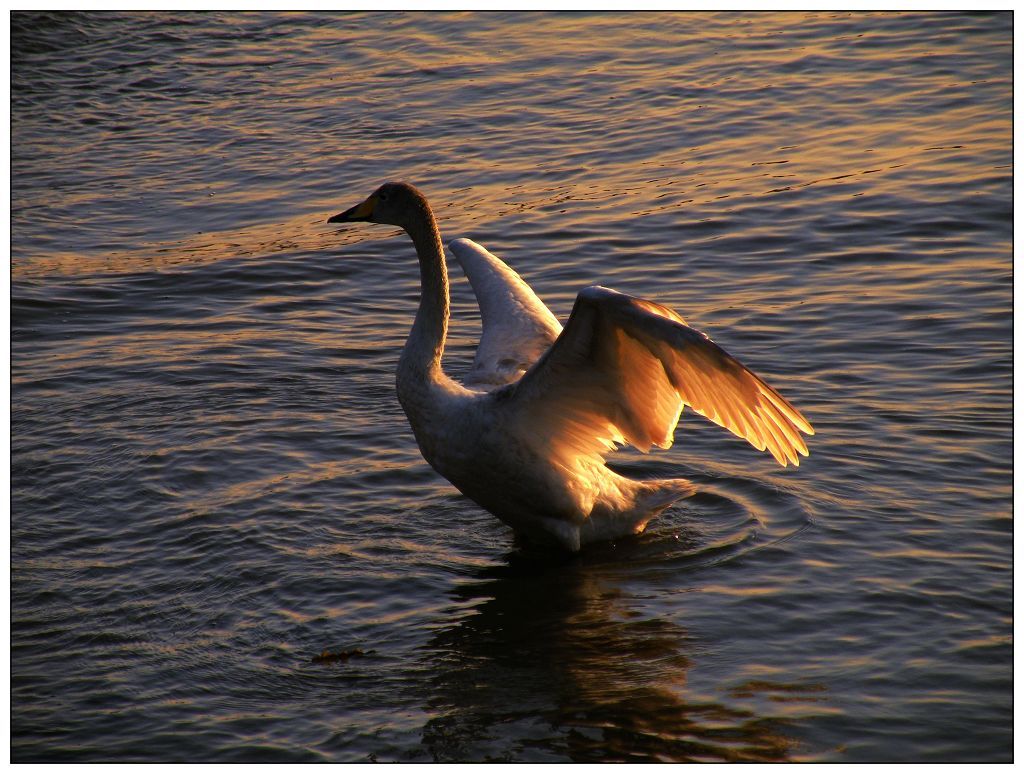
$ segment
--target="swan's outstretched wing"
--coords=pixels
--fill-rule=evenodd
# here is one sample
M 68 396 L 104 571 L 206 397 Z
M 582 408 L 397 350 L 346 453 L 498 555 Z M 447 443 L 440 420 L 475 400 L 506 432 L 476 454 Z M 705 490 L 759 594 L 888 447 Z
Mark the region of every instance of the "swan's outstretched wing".
M 683 404 L 751 443 L 756 449 L 769 451 L 781 465 L 799 464 L 798 454 L 809 454 L 800 433 L 814 434 L 808 421 L 771 387 L 699 331 L 693 329 L 668 308 L 600 287 L 589 287 L 579 294 L 564 331 L 540 361 L 525 374 L 508 397 L 518 423 L 541 437 L 560 459 L 571 460 L 603 453 L 624 440 L 645 452 L 653 445 L 668 448 L 671 444 Z
M 460 263 L 472 286 L 481 310 L 482 333 L 472 368 L 465 381 L 467 386 L 485 388 L 507 384 L 517 379 L 534 364 L 557 338 L 562 329 L 558 321 L 515 271 L 480 245 L 468 239 L 457 239 L 448 244 L 448 248 Z

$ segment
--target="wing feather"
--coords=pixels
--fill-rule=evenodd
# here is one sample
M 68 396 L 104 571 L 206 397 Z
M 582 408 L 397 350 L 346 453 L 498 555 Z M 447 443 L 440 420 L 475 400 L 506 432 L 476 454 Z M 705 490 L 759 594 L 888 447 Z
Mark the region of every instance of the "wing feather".
M 449 251 L 456 257 L 472 286 L 481 310 L 482 332 L 471 370 L 465 380 L 467 386 L 490 388 L 517 380 L 544 352 L 555 341 L 562 329 L 559 322 L 521 277 L 501 260 L 472 240 L 462 238 L 448 244 Z
M 590 287 L 580 293 L 565 328 L 548 351 L 515 385 L 513 405 L 522 415 L 522 425 L 568 457 L 602 455 L 623 439 L 644 452 L 654 445 L 669 448 L 683 407 L 689 405 L 694 411 L 744 439 L 761 452 L 767 450 L 782 465 L 799 464 L 799 455 L 809 455 L 801 432 L 812 435 L 814 430 L 801 413 L 765 382 L 703 334 L 686 325 L 681 317 L 666 307 L 599 287 Z

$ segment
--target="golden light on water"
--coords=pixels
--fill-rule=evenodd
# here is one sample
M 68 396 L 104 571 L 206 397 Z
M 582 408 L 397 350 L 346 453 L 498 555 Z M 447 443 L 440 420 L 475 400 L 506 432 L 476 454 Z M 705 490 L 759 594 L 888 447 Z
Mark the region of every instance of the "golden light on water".
M 1012 746 L 1012 14 L 787 13 L 439 14 L 13 14 L 12 22 L 12 756 L 20 761 L 129 759 L 296 760 L 1003 760 Z M 509 263 L 564 322 L 580 289 L 599 283 L 670 307 L 780 390 L 815 426 L 808 459 L 787 470 L 688 410 L 669 451 L 616 453 L 615 468 L 634 478 L 687 477 L 697 490 L 636 535 L 565 560 L 535 552 L 426 464 L 395 396 L 395 367 L 421 292 L 409 237 L 393 227 L 325 223 L 387 180 L 408 179 L 428 194 L 445 240 L 471 237 Z M 455 262 L 446 367 L 456 379 L 468 372 L 480 334 L 480 309 Z

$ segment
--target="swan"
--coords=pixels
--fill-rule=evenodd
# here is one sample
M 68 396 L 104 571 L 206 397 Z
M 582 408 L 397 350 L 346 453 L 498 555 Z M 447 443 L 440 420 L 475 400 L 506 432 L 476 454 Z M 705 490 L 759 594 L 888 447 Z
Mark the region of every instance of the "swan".
M 397 394 L 425 460 L 465 495 L 529 539 L 577 551 L 585 544 L 642 532 L 649 521 L 675 501 L 695 493 L 695 486 L 683 479 L 634 480 L 616 473 L 604 464 L 609 451 L 627 443 L 646 453 L 653 446 L 669 449 L 684 405 L 770 454 L 784 467 L 809 453 L 801 434 L 814 435 L 809 421 L 774 389 L 667 307 L 595 285 L 580 291 L 564 328 L 515 271 L 470 239 L 458 239 L 447 245 L 469 279 L 481 309 L 482 334 L 470 372 L 460 385 L 445 373 L 441 364 L 449 317 L 449 284 L 439 228 L 425 196 L 410 183 L 387 182 L 361 203 L 328 219 L 329 223 L 367 222 L 402 227 L 412 240 L 419 260 L 422 297 L 397 367 Z

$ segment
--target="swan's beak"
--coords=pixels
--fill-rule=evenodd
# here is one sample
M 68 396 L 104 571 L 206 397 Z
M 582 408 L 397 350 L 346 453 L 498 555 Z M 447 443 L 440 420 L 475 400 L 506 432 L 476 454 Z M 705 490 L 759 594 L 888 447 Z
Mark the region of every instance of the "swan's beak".
M 362 203 L 343 212 L 333 216 L 328 219 L 327 223 L 362 222 L 369 221 L 376 203 L 374 195 L 362 202 Z

